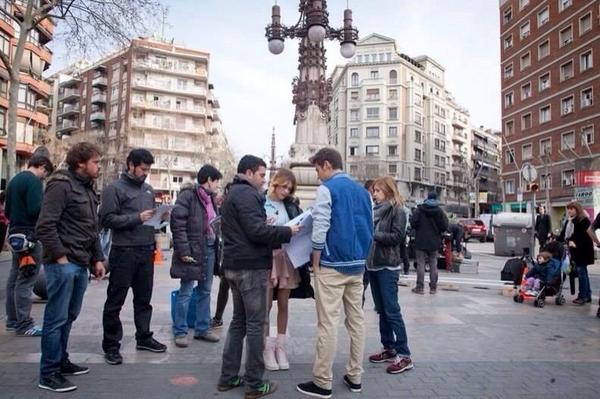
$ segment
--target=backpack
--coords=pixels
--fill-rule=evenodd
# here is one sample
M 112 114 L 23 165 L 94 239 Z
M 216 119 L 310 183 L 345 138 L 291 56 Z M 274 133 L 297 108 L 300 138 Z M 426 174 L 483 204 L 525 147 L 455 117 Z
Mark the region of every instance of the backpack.
M 525 262 L 520 258 L 514 258 L 507 260 L 501 272 L 501 281 L 513 281 L 514 285 L 518 285 L 521 283 L 521 279 L 525 266 Z

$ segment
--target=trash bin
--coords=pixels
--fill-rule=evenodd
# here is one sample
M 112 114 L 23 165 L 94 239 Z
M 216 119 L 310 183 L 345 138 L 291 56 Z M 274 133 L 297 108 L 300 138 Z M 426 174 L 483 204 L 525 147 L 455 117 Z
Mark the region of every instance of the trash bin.
M 531 239 L 532 219 L 530 214 L 526 213 L 514 213 L 505 212 L 496 214 L 493 220 L 494 234 L 494 255 L 499 256 L 522 256 L 526 254 L 530 251 L 531 243 Z

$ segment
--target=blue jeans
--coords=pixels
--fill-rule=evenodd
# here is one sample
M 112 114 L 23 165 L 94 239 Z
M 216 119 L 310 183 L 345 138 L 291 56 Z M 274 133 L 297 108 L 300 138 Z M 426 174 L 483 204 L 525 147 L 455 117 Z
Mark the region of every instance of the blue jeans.
M 375 271 L 369 271 L 369 278 L 373 299 L 377 310 L 379 314 L 379 327 L 381 338 L 381 342 L 384 348 L 390 350 L 395 350 L 398 355 L 408 357 L 410 356 L 410 351 L 408 347 L 408 340 L 406 330 L 398 300 L 398 282 L 400 271 L 398 270 L 394 271 L 386 269 Z
M 240 370 L 245 337 L 246 345 L 245 382 L 251 388 L 258 388 L 262 382 L 265 368 L 263 359 L 264 341 L 264 335 L 266 330 L 267 314 L 267 288 L 270 274 L 270 270 L 229 270 L 225 269 L 224 276 L 228 282 L 231 289 L 233 302 L 233 314 L 224 346 L 220 382 L 225 383 L 238 374 Z
M 73 263 L 66 264 L 45 264 L 44 268 L 47 280 L 48 301 L 45 308 L 43 330 L 41 341 L 41 350 L 40 373 L 43 378 L 60 371 L 61 366 L 68 358 L 67 346 L 72 323 L 76 320 L 80 312 L 84 295 L 88 282 L 88 269 Z
M 590 281 L 588 273 L 587 265 L 576 265 L 576 269 L 578 274 L 579 284 L 579 292 L 577 298 L 580 299 L 586 300 L 590 299 L 592 294 L 590 285 Z
M 211 291 L 213 279 L 213 274 L 215 258 L 215 249 L 214 245 L 209 245 L 207 255 L 207 278 L 203 281 L 199 281 L 195 288 L 197 296 L 196 309 L 195 336 L 201 336 L 206 334 L 210 326 L 210 309 Z M 191 280 L 185 281 L 181 279 L 179 292 L 177 297 L 173 329 L 173 334 L 175 337 L 187 335 L 188 329 L 187 317 L 190 302 L 195 281 Z

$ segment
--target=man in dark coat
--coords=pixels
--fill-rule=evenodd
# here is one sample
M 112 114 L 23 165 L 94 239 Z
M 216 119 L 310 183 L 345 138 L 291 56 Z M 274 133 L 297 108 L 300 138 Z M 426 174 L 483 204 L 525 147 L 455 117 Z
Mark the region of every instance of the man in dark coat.
M 548 239 L 551 235 L 552 230 L 551 227 L 551 220 L 550 216 L 546 212 L 545 206 L 540 206 L 538 210 L 538 214 L 536 218 L 535 227 L 536 235 L 538 239 L 540 250 L 544 247 Z
M 417 280 L 416 287 L 412 289 L 412 292 L 418 294 L 424 294 L 424 283 L 425 265 L 429 263 L 430 269 L 430 294 L 436 294 L 438 276 L 437 265 L 438 252 L 441 245 L 442 233 L 448 229 L 448 219 L 444 212 L 440 207 L 435 192 L 430 192 L 428 196 L 427 200 L 416 208 L 410 219 L 410 223 L 415 232 L 415 242 L 417 269 Z
M 267 290 L 272 260 L 273 247 L 289 242 L 292 236 L 299 231 L 299 226 L 274 226 L 266 224 L 265 198 L 262 194 L 266 172 L 266 163 L 260 158 L 246 154 L 239 162 L 236 175 L 231 185 L 221 208 L 224 247 L 223 262 L 224 276 L 231 287 L 233 302 L 233 314 L 224 348 L 221 373 L 217 389 L 224 391 L 240 386 L 245 382 L 248 387 L 247 396 L 258 397 L 268 395 L 276 390 L 276 384 L 263 380 L 263 375 L 265 370 L 263 356 L 266 318 L 267 314 Z M 246 338 L 246 354 L 245 375 L 243 379 L 238 375 L 241 364 L 244 338 Z

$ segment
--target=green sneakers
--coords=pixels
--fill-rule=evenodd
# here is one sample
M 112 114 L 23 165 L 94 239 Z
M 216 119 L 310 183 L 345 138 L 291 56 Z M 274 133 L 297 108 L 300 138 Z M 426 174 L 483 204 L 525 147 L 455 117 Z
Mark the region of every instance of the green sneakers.
M 275 392 L 277 388 L 277 384 L 269 381 L 264 381 L 257 389 L 253 389 L 245 393 L 245 399 L 257 399 L 266 396 Z
M 217 390 L 221 392 L 229 391 L 230 390 L 241 386 L 244 385 L 244 381 L 242 377 L 238 376 L 236 376 L 231 379 L 225 383 L 219 383 L 217 386 Z

